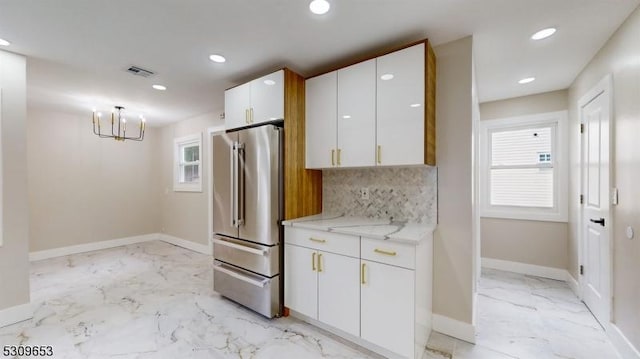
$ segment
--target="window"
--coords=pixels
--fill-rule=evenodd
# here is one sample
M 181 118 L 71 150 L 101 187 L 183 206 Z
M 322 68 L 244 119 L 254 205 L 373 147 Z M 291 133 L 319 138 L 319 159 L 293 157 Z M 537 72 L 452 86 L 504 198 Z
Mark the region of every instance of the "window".
M 482 216 L 487 217 L 555 221 L 567 221 L 567 195 L 566 140 L 562 140 L 565 132 L 566 112 L 556 112 L 523 117 L 495 120 L 481 122 L 481 194 Z
M 174 139 L 174 191 L 187 191 L 202 192 L 201 175 L 202 171 L 201 160 L 201 133 L 180 138 Z

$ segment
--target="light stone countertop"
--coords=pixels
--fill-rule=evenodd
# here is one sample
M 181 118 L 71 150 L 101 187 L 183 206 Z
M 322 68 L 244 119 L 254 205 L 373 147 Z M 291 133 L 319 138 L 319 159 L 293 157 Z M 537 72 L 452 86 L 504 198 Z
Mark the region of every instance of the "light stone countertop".
M 435 225 L 429 224 L 421 224 L 392 221 L 388 219 L 377 219 L 357 217 L 350 217 L 343 215 L 320 214 L 312 216 L 304 217 L 291 220 L 286 220 L 282 222 L 284 226 L 288 226 L 346 234 L 382 240 L 387 240 L 417 245 L 420 242 L 430 237 L 435 229 Z

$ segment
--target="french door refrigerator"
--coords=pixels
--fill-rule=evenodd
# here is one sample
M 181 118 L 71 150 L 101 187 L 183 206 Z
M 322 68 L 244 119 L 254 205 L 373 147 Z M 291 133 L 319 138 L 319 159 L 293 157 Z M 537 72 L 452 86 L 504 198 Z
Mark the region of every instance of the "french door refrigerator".
M 224 296 L 270 318 L 282 315 L 283 297 L 282 263 L 283 255 L 282 231 L 280 222 L 283 218 L 283 131 L 280 126 L 269 124 L 216 135 L 213 139 L 213 174 L 214 208 L 213 217 L 214 239 L 214 290 Z

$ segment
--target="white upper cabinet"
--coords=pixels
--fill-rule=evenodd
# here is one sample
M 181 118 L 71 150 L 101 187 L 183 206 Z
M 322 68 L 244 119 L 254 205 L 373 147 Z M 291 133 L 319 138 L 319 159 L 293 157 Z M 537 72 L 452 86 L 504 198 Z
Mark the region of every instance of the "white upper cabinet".
M 305 130 L 306 142 L 306 168 L 318 169 L 319 168 L 330 168 L 336 166 L 337 156 L 336 150 L 337 138 L 337 72 L 332 72 L 306 80 L 305 89 L 305 95 L 306 101 L 305 112 L 306 126 Z
M 376 60 L 374 59 L 341 69 L 337 71 L 337 99 L 338 103 L 337 130 L 337 158 L 339 167 L 362 167 L 375 165 L 376 98 Z
M 235 87 L 225 91 L 225 128 L 230 129 L 271 121 L 284 119 L 284 70 L 280 70 L 273 73 L 254 80 L 248 83 Z
M 251 82 L 251 109 L 251 123 L 253 124 L 284 119 L 284 69 L 252 81 Z
M 376 138 L 377 146 L 377 159 L 378 165 L 401 165 L 424 164 L 425 142 L 425 44 L 423 43 L 377 58 L 377 134 Z
M 248 83 L 230 89 L 225 91 L 225 127 L 228 129 L 236 128 L 248 125 L 248 110 L 250 106 L 250 84 Z

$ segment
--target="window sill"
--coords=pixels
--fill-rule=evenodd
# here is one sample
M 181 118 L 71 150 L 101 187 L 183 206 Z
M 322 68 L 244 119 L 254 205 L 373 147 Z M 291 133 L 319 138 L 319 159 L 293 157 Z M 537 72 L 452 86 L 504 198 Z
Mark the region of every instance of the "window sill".
M 173 190 L 175 192 L 202 192 L 202 188 L 201 184 L 175 184 Z
M 513 211 L 485 211 L 479 216 L 482 218 L 512 219 L 521 220 L 536 221 L 555 222 L 568 223 L 568 216 L 557 213 L 540 213 Z

